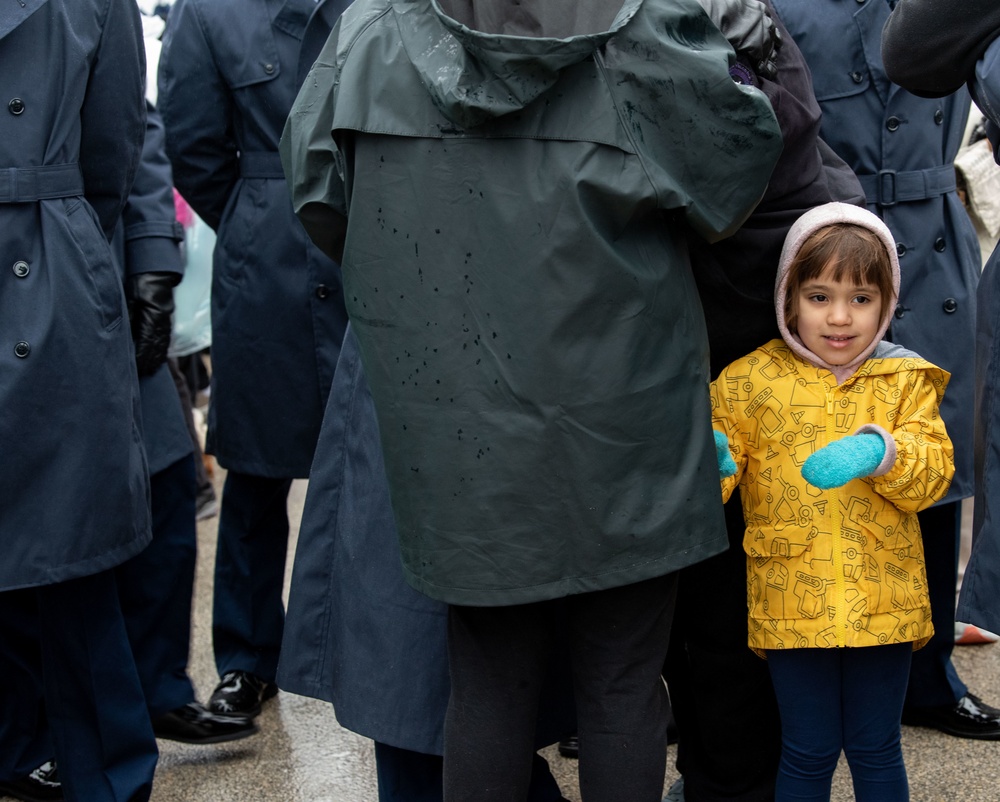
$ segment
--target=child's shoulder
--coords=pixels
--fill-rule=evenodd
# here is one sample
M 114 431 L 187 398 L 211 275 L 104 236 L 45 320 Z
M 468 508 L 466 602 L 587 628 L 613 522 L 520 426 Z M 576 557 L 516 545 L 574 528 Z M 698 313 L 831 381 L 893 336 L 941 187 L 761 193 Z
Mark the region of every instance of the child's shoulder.
M 865 365 L 869 374 L 880 374 L 914 372 L 924 372 L 950 374 L 924 358 L 917 353 L 888 341 L 882 340 L 876 347 L 874 351 L 867 359 Z
M 783 362 L 789 362 L 793 355 L 791 350 L 781 338 L 775 338 L 732 362 L 724 369 L 722 373 L 736 373 L 742 375 L 752 366 L 760 365 L 762 361 L 770 361 L 779 360 Z

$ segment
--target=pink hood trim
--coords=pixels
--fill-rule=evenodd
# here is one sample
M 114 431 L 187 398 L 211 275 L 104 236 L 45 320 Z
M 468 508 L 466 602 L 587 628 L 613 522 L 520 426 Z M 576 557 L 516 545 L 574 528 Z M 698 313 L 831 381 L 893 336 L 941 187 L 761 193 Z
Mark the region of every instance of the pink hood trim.
M 830 371 L 839 385 L 852 375 L 863 362 L 870 356 L 889 328 L 894 307 L 899 294 L 900 272 L 895 241 L 890 231 L 876 215 L 861 207 L 839 202 L 831 202 L 814 208 L 805 213 L 794 223 L 786 237 L 779 263 L 775 291 L 775 305 L 779 329 L 784 340 L 795 353 L 812 364 Z M 806 239 L 819 229 L 837 223 L 850 223 L 869 229 L 883 241 L 889 254 L 892 267 L 893 300 L 890 304 L 878 332 L 871 343 L 857 358 L 847 365 L 835 366 L 828 364 L 808 349 L 799 338 L 788 330 L 785 319 L 784 308 L 788 277 L 788 267 Z

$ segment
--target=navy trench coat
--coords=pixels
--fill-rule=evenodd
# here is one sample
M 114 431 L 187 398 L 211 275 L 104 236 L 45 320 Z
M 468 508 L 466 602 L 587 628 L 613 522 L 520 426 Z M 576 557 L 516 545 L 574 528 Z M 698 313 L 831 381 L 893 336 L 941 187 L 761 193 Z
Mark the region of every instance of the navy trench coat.
M 159 63 L 158 106 L 166 125 L 168 154 L 173 166 L 175 186 L 201 218 L 217 231 L 212 291 L 213 379 L 206 448 L 226 468 L 253 475 L 277 477 L 306 477 L 308 473 L 346 322 L 338 266 L 311 243 L 294 214 L 277 152 L 278 140 L 299 86 L 298 67 L 302 36 L 316 5 L 312 0 L 241 0 L 237 3 L 179 0 L 170 12 Z
M 179 245 L 183 238 L 183 229 L 177 221 L 173 197 L 170 165 L 164 151 L 164 127 L 159 114 L 151 104 L 147 104 L 147 124 L 142 156 L 132 189 L 113 240 L 113 249 L 126 281 L 133 275 L 146 272 L 168 272 L 182 275 L 184 268 Z M 140 377 L 139 382 L 143 442 L 146 450 L 150 477 L 193 452 L 193 443 L 187 428 L 178 390 L 165 362 L 153 375 Z
M 895 10 L 883 33 L 884 57 L 892 78 L 913 91 L 931 96 L 951 92 L 968 80 L 977 103 L 987 119 L 990 138 L 1000 163 L 1000 7 L 992 0 L 964 0 L 960 2 L 915 0 Z M 985 267 L 979 288 L 976 345 L 976 380 L 975 441 L 976 491 L 972 553 L 965 572 L 955 617 L 994 632 L 1000 631 L 1000 496 L 1000 248 L 993 253 Z
M 954 158 L 962 142 L 970 100 L 966 89 L 940 99 L 923 99 L 889 82 L 880 55 L 881 31 L 891 10 L 886 0 L 772 0 L 775 9 L 801 49 L 813 74 L 814 91 L 823 113 L 821 136 L 858 174 L 871 211 L 880 216 L 896 237 L 902 277 L 900 298 L 887 339 L 914 351 L 953 375 L 940 410 L 955 448 L 956 473 L 946 500 L 955 501 L 973 494 L 973 412 L 975 301 L 981 261 L 976 233 L 955 191 Z M 858 119 L 883 121 L 878 127 L 856 125 Z
M 108 243 L 132 183 L 144 139 L 144 53 L 140 20 L 134 0 L 27 0 L 3 5 L 0 15 L 0 67 L 5 95 L 0 110 L 0 382 L 0 542 L 0 590 L 55 583 L 109 569 L 140 551 L 149 540 L 149 497 L 146 462 L 138 425 L 138 387 L 121 278 Z M 36 45 L 41 40 L 59 42 L 56 54 Z

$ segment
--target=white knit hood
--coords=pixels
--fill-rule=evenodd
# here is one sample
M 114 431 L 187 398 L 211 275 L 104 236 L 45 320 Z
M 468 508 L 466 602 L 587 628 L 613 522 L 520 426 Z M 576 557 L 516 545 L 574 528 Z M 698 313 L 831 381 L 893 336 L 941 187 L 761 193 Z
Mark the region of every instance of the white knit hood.
M 900 273 L 895 241 L 890 231 L 876 215 L 861 207 L 839 202 L 832 202 L 814 208 L 804 214 L 794 223 L 786 237 L 779 263 L 775 291 L 775 305 L 779 329 L 784 340 L 795 353 L 812 364 L 828 370 L 833 373 L 838 384 L 844 383 L 873 352 L 888 330 L 899 293 Z M 788 268 L 794 257 L 808 237 L 821 228 L 838 223 L 854 224 L 871 230 L 882 240 L 889 255 L 892 268 L 893 297 L 888 305 L 879 330 L 871 342 L 854 361 L 842 366 L 833 366 L 821 359 L 804 345 L 798 336 L 790 332 L 786 323 L 784 311 L 788 279 Z

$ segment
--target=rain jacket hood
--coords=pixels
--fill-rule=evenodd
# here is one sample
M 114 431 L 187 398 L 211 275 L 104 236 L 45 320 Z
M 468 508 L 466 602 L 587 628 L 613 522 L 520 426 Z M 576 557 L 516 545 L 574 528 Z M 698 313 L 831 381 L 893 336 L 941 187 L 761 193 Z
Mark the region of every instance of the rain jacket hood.
M 399 32 L 406 53 L 441 113 L 462 127 L 472 127 L 522 108 L 555 84 L 563 69 L 586 59 L 634 16 L 642 0 L 627 0 L 612 19 L 607 3 L 570 0 L 516 4 L 461 0 L 394 0 L 393 5 L 400 20 Z
M 868 347 L 849 364 L 840 366 L 830 365 L 808 349 L 797 335 L 788 330 L 784 312 L 789 268 L 794 258 L 808 238 L 824 227 L 840 223 L 848 223 L 867 228 L 877 235 L 885 245 L 892 267 L 893 302 L 899 297 L 900 273 L 895 241 L 890 231 L 878 217 L 864 208 L 841 202 L 832 202 L 817 207 L 802 215 L 790 229 L 780 258 L 775 290 L 775 306 L 779 329 L 785 341 L 794 353 L 814 365 L 829 370 L 840 384 L 853 374 L 862 363 L 871 356 L 889 328 L 892 317 L 891 313 L 894 303 L 890 302 L 879 330 Z

